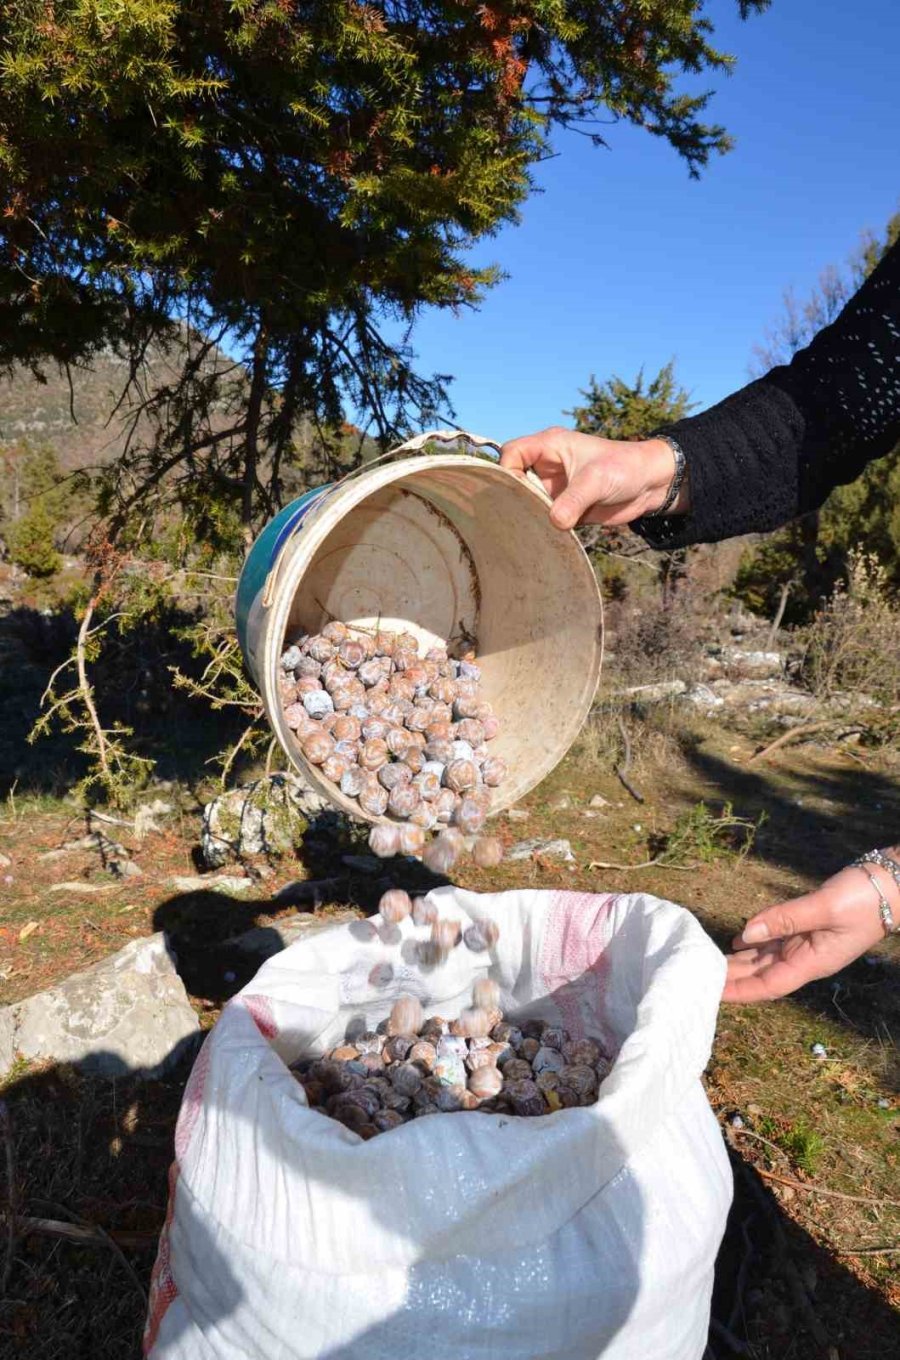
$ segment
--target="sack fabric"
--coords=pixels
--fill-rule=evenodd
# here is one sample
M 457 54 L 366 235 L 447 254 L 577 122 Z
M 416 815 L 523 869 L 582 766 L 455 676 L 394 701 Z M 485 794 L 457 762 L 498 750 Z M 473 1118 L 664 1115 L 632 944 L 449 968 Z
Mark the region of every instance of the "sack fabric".
M 710 1051 L 725 972 L 724 958 L 687 910 L 645 894 L 605 895 L 534 891 L 481 895 L 446 887 L 430 894 L 443 916 L 467 924 L 490 916 L 500 925 L 499 944 L 488 954 L 457 947 L 443 966 L 424 971 L 415 944 L 430 932 L 406 920 L 387 944 L 365 921 L 342 924 L 311 935 L 270 959 L 226 1008 L 197 1058 L 178 1119 L 168 1214 L 153 1275 L 144 1351 L 155 1360 L 638 1360 L 700 1360 L 706 1343 L 714 1264 L 731 1197 L 730 1166 L 700 1079 Z M 367 1141 L 310 1108 L 287 1063 L 336 1045 L 355 1016 L 374 1028 L 400 994 L 416 994 L 428 1012 L 454 1018 L 470 1001 L 472 983 L 489 972 L 500 985 L 505 1013 L 562 1023 L 574 1037 L 598 1037 L 616 1061 L 596 1104 L 531 1119 L 480 1113 L 434 1114 Z

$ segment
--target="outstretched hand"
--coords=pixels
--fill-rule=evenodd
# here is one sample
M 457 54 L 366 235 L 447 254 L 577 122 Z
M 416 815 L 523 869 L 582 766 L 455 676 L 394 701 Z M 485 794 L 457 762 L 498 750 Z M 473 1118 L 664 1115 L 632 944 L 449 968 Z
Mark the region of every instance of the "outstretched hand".
M 676 468 L 671 446 L 663 439 L 628 441 L 609 440 L 554 426 L 541 432 L 509 441 L 502 449 L 501 465 L 520 476 L 532 468 L 554 502 L 550 518 L 555 526 L 566 531 L 581 523 L 601 523 L 613 526 L 626 524 L 657 510 L 664 501 Z M 687 489 L 685 484 L 672 512 L 683 512 L 687 507 Z
M 728 971 L 723 1000 L 735 1002 L 754 1002 L 781 998 L 812 980 L 832 975 L 873 947 L 883 936 L 876 895 L 870 881 L 860 869 L 850 868 L 841 871 L 813 892 L 765 910 L 753 917 L 733 943 L 734 953 L 728 957 Z M 900 896 L 886 874 L 876 871 L 882 890 L 893 909 L 896 919 L 900 919 Z

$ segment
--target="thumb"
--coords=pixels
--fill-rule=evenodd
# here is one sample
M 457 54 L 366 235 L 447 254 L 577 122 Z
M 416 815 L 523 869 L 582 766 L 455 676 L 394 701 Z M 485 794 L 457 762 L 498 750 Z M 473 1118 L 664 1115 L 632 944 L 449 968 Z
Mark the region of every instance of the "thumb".
M 816 894 L 812 894 L 766 909 L 749 919 L 736 943 L 736 947 L 758 945 L 774 939 L 782 939 L 811 930 L 824 928 L 828 923 L 828 910 Z
M 595 463 L 579 470 L 554 502 L 550 515 L 551 521 L 557 528 L 565 530 L 574 528 L 590 508 L 602 498 L 606 480 L 601 466 Z

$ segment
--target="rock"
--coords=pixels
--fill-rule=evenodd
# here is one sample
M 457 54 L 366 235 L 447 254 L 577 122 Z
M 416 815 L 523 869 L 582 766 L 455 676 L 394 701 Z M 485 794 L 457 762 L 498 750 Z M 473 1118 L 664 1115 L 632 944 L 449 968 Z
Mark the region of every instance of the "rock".
M 758 650 L 744 650 L 732 647 L 724 647 L 716 655 L 707 657 L 705 668 L 707 679 L 725 676 L 731 679 L 763 679 L 781 677 L 785 668 L 785 660 L 781 653 Z
M 523 821 L 528 819 L 530 815 L 529 811 L 515 807 L 506 810 L 506 816 L 508 820 L 519 821 Z
M 142 876 L 143 870 L 135 863 L 129 859 L 117 860 L 112 867 L 117 875 L 122 878 L 134 878 Z
M 0 853 L 0 867 L 5 868 L 10 867 L 12 863 L 11 859 L 4 854 Z
M 186 893 L 200 891 L 216 891 L 224 894 L 245 892 L 253 886 L 251 879 L 236 875 L 192 876 L 176 876 L 170 878 L 168 882 L 177 891 Z
M 571 794 L 567 791 L 563 791 L 549 806 L 549 811 L 563 811 L 571 809 L 573 805 L 573 800 Z
M 682 695 L 683 702 L 689 703 L 702 712 L 710 713 L 724 706 L 725 700 L 706 684 L 696 683 Z
M 574 862 L 574 856 L 569 839 L 560 839 L 544 840 L 540 838 L 534 838 L 517 843 L 506 853 L 506 859 L 510 861 L 520 861 L 539 857 L 544 858 L 557 859 L 568 862 Z
M 626 698 L 643 702 L 659 702 L 672 697 L 676 697 L 684 693 L 687 688 L 686 681 L 679 679 L 644 685 L 634 686 L 617 692 L 612 698 Z
M 0 1073 L 7 1074 L 18 1055 L 27 1060 L 47 1060 L 82 1064 L 85 1070 L 113 1078 L 137 1071 L 148 1078 L 159 1076 L 178 1060 L 200 1033 L 200 1026 L 161 932 L 129 943 L 119 952 L 49 990 L 0 1010 Z
M 300 939 L 332 926 L 359 919 L 357 912 L 348 910 L 322 917 L 310 915 L 280 919 L 268 925 L 256 927 L 226 941 L 222 948 L 234 947 L 258 959 L 259 964 Z
M 143 804 L 137 809 L 134 819 L 134 835 L 138 841 L 143 841 L 148 835 L 161 832 L 160 818 L 172 813 L 174 809 L 173 804 L 160 799 L 154 799 L 151 803 Z
M 290 852 L 311 818 L 328 807 L 326 800 L 316 793 L 296 773 L 279 773 L 223 794 L 204 807 L 201 837 L 201 853 L 204 864 L 210 868 L 219 868 L 230 860 L 256 855 L 282 855 Z
M 741 710 L 748 712 L 768 711 L 774 716 L 785 714 L 803 716 L 817 707 L 817 702 L 813 696 L 782 681 L 774 680 L 750 679 L 737 682 L 724 679 L 713 681 L 708 688 L 721 702 L 721 707 L 728 711 Z
M 592 796 L 589 802 L 589 808 L 602 808 L 610 806 L 610 802 L 598 793 Z

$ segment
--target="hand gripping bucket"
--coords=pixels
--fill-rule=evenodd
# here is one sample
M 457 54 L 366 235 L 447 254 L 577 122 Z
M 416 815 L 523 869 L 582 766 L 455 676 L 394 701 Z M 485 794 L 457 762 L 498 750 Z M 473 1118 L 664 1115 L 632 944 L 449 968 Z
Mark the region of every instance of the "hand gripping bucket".
M 365 818 L 358 806 L 305 760 L 282 715 L 278 682 L 279 660 L 286 645 L 300 632 L 316 632 L 334 618 L 352 626 L 412 632 L 423 649 L 438 644 L 475 648 L 482 671 L 482 692 L 500 718 L 501 730 L 490 750 L 506 760 L 510 773 L 495 793 L 494 813 L 512 805 L 545 777 L 565 755 L 588 715 L 598 683 L 602 650 L 602 610 L 595 574 L 576 536 L 551 527 L 546 496 L 536 479 L 517 478 L 488 457 L 452 451 L 416 456 L 430 441 L 464 443 L 476 449 L 498 446 L 476 436 L 441 431 L 420 435 L 337 483 L 310 490 L 282 510 L 259 535 L 244 565 L 236 596 L 236 625 L 246 664 L 260 691 L 271 727 L 290 762 L 319 793 L 348 815 Z

